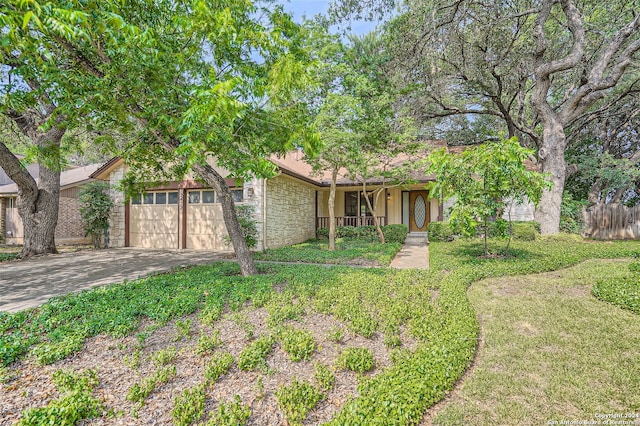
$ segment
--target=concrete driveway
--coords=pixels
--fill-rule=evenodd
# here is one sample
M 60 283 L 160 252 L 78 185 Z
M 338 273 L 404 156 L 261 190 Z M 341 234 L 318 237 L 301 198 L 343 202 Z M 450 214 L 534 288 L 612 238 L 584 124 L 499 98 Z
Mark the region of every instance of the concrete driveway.
M 206 264 L 230 254 L 187 250 L 162 250 L 125 248 L 123 249 L 91 250 L 38 257 L 23 261 L 0 263 L 0 311 L 14 312 L 42 304 L 52 297 L 94 287 L 138 278 L 152 273 L 163 272 L 175 267 L 198 264 Z

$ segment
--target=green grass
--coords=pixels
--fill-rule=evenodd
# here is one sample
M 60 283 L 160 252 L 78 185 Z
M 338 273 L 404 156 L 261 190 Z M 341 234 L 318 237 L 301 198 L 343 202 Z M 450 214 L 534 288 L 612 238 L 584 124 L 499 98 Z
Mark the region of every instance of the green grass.
M 315 239 L 291 246 L 268 250 L 255 254 L 256 260 L 291 262 L 354 265 L 388 266 L 401 246 L 400 242 L 381 244 L 377 241 L 354 238 L 336 238 L 336 251 L 328 251 L 328 239 Z
M 555 424 L 547 422 L 595 420 L 598 413 L 640 413 L 640 323 L 637 316 L 591 297 L 590 288 L 598 277 L 620 278 L 625 275 L 628 262 L 592 260 L 574 267 L 556 272 L 507 278 L 495 278 L 474 283 L 469 289 L 469 296 L 482 322 L 484 341 L 472 372 L 462 383 L 454 398 L 435 417 L 434 425 L 536 424 Z
M 337 425 L 362 423 L 364 418 L 367 424 L 417 424 L 426 410 L 450 391 L 469 365 L 475 354 L 479 327 L 476 314 L 467 296 L 467 287 L 477 280 L 561 269 L 591 258 L 631 258 L 640 248 L 638 242 L 619 242 L 609 243 L 547 240 L 528 242 L 512 241 L 512 257 L 505 259 L 480 259 L 482 244 L 473 240 L 430 244 L 431 269 L 421 271 L 372 268 L 326 267 L 310 265 L 259 265 L 260 275 L 246 278 L 240 276 L 237 264 L 216 263 L 56 298 L 39 308 L 15 314 L 0 313 L 0 362 L 6 366 L 30 353 L 40 356 L 43 362 L 54 362 L 82 349 L 84 338 L 104 333 L 118 337 L 136 334 L 140 320 L 150 320 L 156 325 L 164 325 L 175 319 L 186 325 L 185 317 L 196 312 L 201 320 L 213 324 L 223 313 L 240 311 L 245 306 L 264 307 L 271 316 L 266 324 L 276 326 L 314 312 L 332 315 L 352 331 L 367 338 L 381 334 L 396 347 L 402 329 L 414 340 L 413 350 L 394 349 L 390 366 L 375 371 L 360 382 L 357 396 L 343 402 L 342 409 L 330 423 Z M 264 359 L 275 344 L 273 338 L 265 337 L 248 344 L 238 360 L 238 368 L 264 366 Z M 355 248 L 332 253 L 319 251 L 319 242 L 312 242 L 309 251 L 314 259 L 321 255 L 336 262 L 345 262 L 343 255 Z M 355 243 L 374 257 L 390 247 L 366 243 Z M 288 248 L 281 253 L 297 253 L 295 260 L 302 260 L 306 249 Z M 351 259 L 364 259 L 362 254 Z M 611 310 L 609 305 L 596 301 Z

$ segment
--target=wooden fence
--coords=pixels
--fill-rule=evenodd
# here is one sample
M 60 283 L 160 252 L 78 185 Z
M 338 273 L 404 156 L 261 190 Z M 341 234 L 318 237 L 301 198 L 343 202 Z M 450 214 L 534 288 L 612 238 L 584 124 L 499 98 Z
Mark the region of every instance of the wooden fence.
M 583 212 L 585 224 L 585 236 L 596 239 L 609 240 L 634 239 L 640 239 L 640 206 L 631 207 L 627 207 L 623 205 L 601 205 L 588 208 Z

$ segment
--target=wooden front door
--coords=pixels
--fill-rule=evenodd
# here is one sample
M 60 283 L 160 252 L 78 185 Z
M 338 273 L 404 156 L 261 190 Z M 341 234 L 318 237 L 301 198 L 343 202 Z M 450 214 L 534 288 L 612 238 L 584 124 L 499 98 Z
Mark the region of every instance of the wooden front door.
M 410 221 L 409 232 L 426 232 L 428 224 L 430 220 L 430 206 L 428 198 L 428 191 L 410 191 L 409 214 Z

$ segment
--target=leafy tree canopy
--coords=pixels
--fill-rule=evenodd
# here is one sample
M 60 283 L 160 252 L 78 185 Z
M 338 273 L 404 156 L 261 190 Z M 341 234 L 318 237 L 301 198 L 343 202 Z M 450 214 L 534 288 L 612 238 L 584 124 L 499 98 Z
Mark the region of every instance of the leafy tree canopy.
M 529 201 L 537 204 L 541 199 L 543 190 L 551 185 L 541 173 L 527 169 L 525 161 L 532 151 L 522 147 L 515 138 L 499 142 L 491 142 L 466 149 L 459 154 L 448 153 L 445 148 L 435 151 L 429 156 L 430 171 L 436 175 L 436 180 L 431 189 L 434 196 L 442 199 L 455 198 L 455 202 L 451 209 L 451 222 L 453 227 L 467 235 L 475 235 L 479 224 L 483 224 L 485 237 L 484 242 L 485 255 L 487 251 L 487 223 L 490 218 L 497 218 L 510 202 L 521 204 Z

